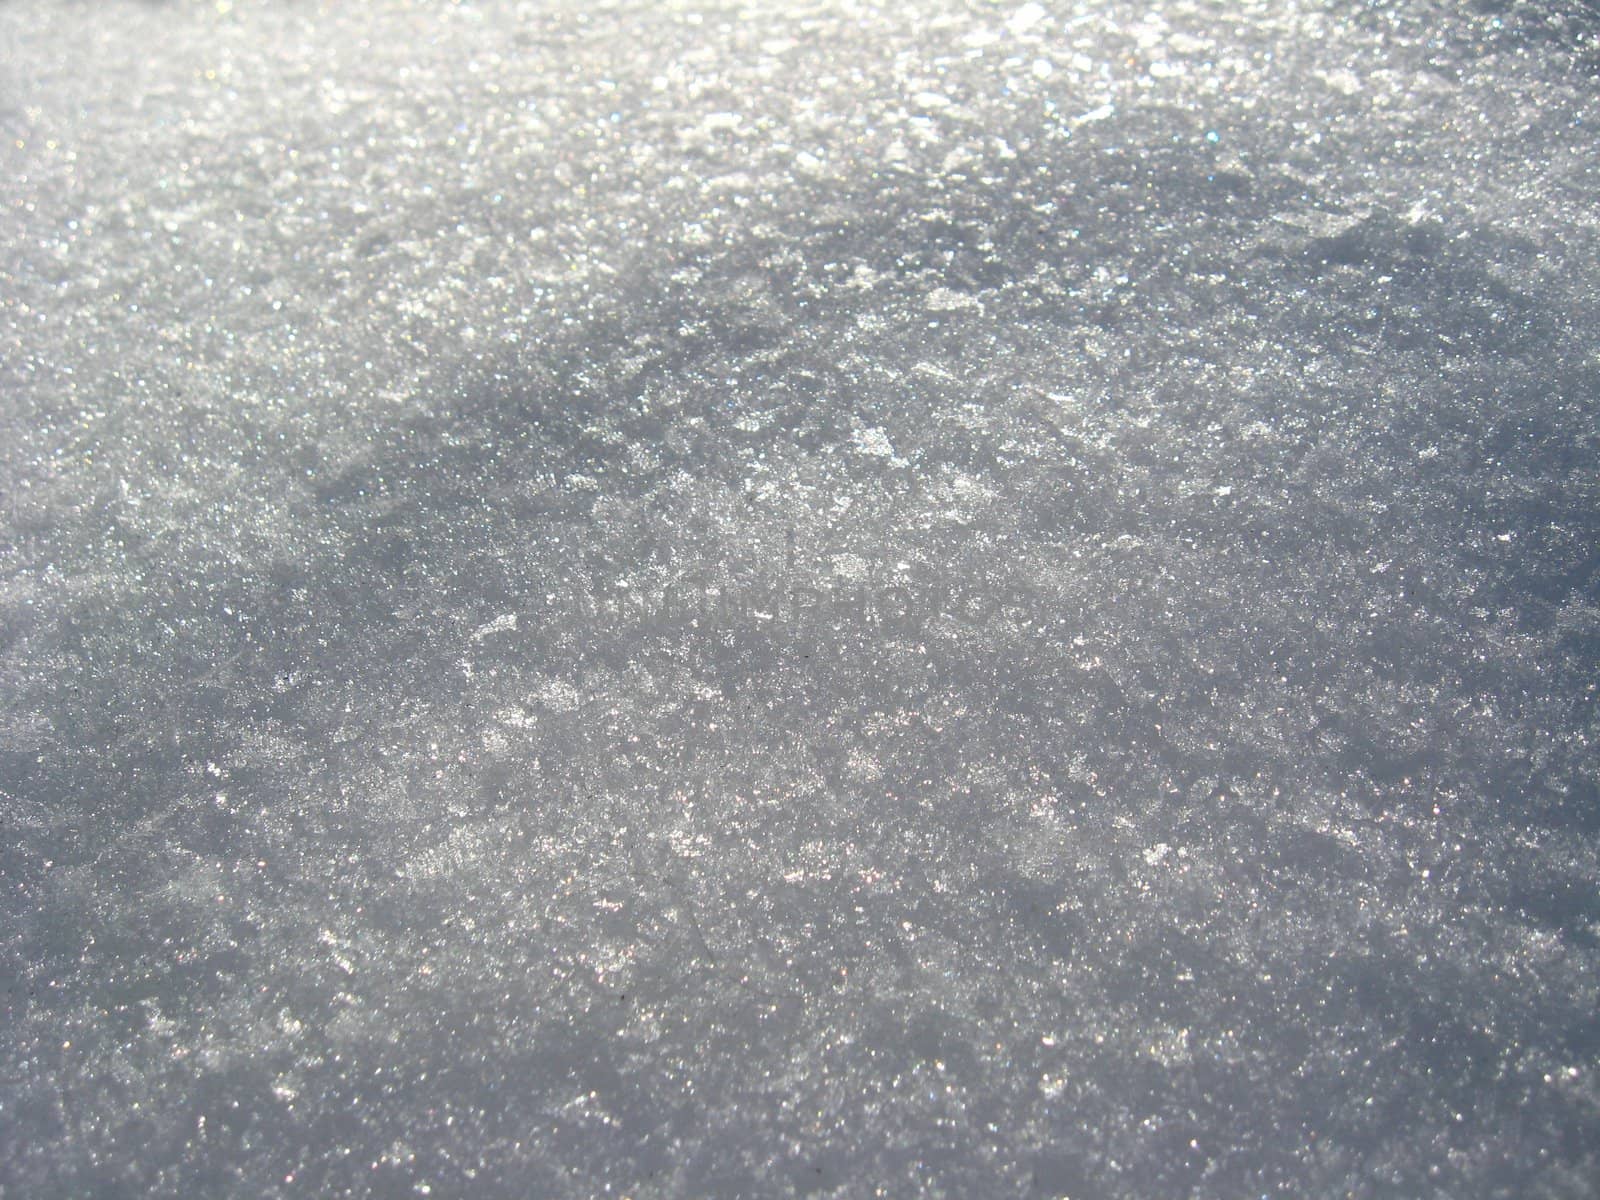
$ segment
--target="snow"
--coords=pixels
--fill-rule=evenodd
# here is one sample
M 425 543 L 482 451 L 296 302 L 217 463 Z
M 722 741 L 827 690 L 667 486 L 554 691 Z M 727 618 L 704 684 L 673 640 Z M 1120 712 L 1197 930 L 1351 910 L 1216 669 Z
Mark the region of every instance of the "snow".
M 1600 1173 L 1600 568 L 1597 20 L 1578 3 L 857 3 L 61 4 L 24 0 L 0 8 L 0 911 L 0 1196 L 1595 1196 Z

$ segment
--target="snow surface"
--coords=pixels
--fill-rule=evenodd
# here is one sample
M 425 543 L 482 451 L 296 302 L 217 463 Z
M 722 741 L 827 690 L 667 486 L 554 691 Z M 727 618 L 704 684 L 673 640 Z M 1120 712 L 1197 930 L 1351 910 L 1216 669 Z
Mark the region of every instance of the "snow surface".
M 0 23 L 0 1197 L 1600 1196 L 1600 18 L 1584 3 L 1279 0 L 1066 3 L 56 3 L 16 0 Z

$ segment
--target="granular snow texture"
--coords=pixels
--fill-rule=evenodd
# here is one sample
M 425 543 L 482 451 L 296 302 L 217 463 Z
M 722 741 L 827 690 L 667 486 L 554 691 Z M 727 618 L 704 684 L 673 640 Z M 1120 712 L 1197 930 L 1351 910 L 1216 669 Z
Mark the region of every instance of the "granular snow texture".
M 1583 3 L 1306 0 L 1032 3 L 81 3 L 14 0 L 0 26 L 0 1198 L 64 1197 L 1571 1197 L 1600 1195 L 1600 15 Z

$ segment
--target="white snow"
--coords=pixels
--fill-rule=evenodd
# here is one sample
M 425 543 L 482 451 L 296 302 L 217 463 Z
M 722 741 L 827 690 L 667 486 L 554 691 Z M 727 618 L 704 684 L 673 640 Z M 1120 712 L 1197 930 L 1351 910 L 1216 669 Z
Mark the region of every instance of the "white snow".
M 0 1195 L 270 1197 L 1593 1196 L 1599 1138 L 1600 798 L 1600 546 L 1596 20 L 1583 4 L 1174 0 L 904 5 L 615 3 L 11 3 L 0 6 L 0 1125 Z

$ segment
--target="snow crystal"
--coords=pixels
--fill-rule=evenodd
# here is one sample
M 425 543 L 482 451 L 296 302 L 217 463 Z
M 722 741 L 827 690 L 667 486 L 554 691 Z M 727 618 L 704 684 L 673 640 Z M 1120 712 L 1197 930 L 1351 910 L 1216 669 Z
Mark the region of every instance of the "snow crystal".
M 857 451 L 865 455 L 875 457 L 888 457 L 894 455 L 894 449 L 883 429 L 872 427 L 868 427 L 855 430 L 852 435 L 852 441 Z
M 1013 11 L 1006 21 L 1006 27 L 1013 36 L 1022 36 L 1047 19 L 1049 13 L 1043 6 L 1030 0 Z
M 981 301 L 976 297 L 944 287 L 936 287 L 929 292 L 925 300 L 926 307 L 932 312 L 943 313 L 970 311 L 982 312 L 984 307 Z
M 472 634 L 472 641 L 481 642 L 494 634 L 516 630 L 518 618 L 516 613 L 509 613 L 500 615 L 479 626 Z

